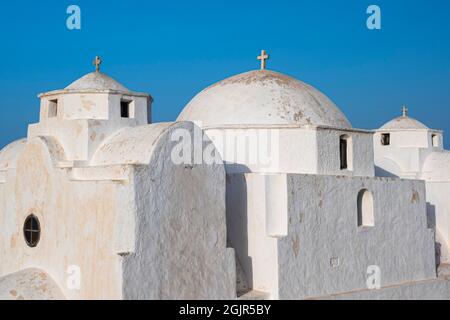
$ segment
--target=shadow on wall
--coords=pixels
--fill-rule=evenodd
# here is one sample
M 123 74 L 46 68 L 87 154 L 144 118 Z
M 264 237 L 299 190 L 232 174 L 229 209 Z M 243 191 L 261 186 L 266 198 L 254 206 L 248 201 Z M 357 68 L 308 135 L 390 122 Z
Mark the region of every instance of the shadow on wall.
M 437 268 L 440 265 L 441 261 L 440 256 L 441 258 L 441 249 L 442 245 L 437 240 L 436 219 L 436 206 L 428 202 L 426 203 L 427 213 L 427 227 L 430 229 L 434 230 L 435 234 L 435 250 L 436 264 Z
M 226 212 L 227 234 L 227 245 L 235 249 L 236 257 L 236 282 L 237 296 L 239 297 L 252 290 L 253 286 L 252 259 L 249 255 L 248 248 L 248 235 L 247 190 L 246 179 L 245 175 L 237 174 L 227 174 L 226 178 L 227 182 L 226 191 Z M 237 164 L 233 164 L 233 170 L 239 166 L 239 171 L 250 172 L 248 168 L 242 165 Z
M 385 177 L 394 178 L 398 178 L 400 177 L 396 175 L 388 171 L 387 171 L 380 167 L 376 166 L 375 167 L 375 176 L 378 177 Z

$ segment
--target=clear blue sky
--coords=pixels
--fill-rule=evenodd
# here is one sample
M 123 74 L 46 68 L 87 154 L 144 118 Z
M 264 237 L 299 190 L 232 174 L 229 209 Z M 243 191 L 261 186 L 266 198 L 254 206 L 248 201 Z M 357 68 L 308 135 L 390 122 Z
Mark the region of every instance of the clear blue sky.
M 262 48 L 271 54 L 268 68 L 294 76 L 320 89 L 340 107 L 356 128 L 376 128 L 399 114 L 402 104 L 408 105 L 411 115 L 433 128 L 442 129 L 447 133 L 446 146 L 450 146 L 450 0 L 376 0 L 370 1 L 358 0 L 237 1 L 233 0 L 185 1 L 107 1 L 93 0 L 23 1 L 1 1 L 0 8 L 0 148 L 15 139 L 25 136 L 28 123 L 37 122 L 39 112 L 38 93 L 61 88 L 94 69 L 90 63 L 95 55 L 101 55 L 104 61 L 102 70 L 133 90 L 151 93 L 154 98 L 154 121 L 173 121 L 187 102 L 198 92 L 210 84 L 229 76 L 260 67 L 256 58 Z M 382 31 L 369 31 L 366 27 L 366 10 L 369 4 L 378 4 L 382 11 Z M 66 27 L 66 9 L 71 4 L 80 5 L 82 12 L 82 30 L 70 32 Z

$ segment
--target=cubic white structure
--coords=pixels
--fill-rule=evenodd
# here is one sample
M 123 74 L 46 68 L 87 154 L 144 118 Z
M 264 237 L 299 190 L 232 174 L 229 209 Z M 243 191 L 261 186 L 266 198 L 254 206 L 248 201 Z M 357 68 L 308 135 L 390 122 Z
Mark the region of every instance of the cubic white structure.
M 65 89 L 40 95 L 41 101 L 40 123 L 29 126 L 28 138 L 15 142 L 4 148 L 0 154 L 0 274 L 6 278 L 0 280 L 0 298 L 46 298 L 45 288 L 56 287 L 61 291 L 48 291 L 47 298 L 88 299 L 229 299 L 236 297 L 234 250 L 226 248 L 225 197 L 225 173 L 223 165 L 176 165 L 171 160 L 172 148 L 180 143 L 170 140 L 172 133 L 178 130 L 194 132 L 194 125 L 189 122 L 148 124 L 152 100 L 149 95 L 131 92 L 109 77 L 98 71 L 85 76 Z M 33 226 L 26 223 L 27 217 L 39 224 L 40 238 L 38 243 L 23 239 Z M 43 278 L 42 283 L 24 283 L 23 279 L 34 279 L 33 274 Z
M 445 196 L 450 185 L 450 164 L 448 154 L 442 150 L 442 132 L 429 129 L 406 116 L 376 131 L 355 129 L 335 104 L 315 88 L 291 77 L 265 69 L 268 54 L 261 52 L 261 70 L 244 73 L 221 81 L 202 91 L 183 110 L 176 122 L 150 124 L 152 98 L 146 94 L 133 92 L 99 71 L 100 60 L 96 59 L 97 70 L 76 81 L 65 89 L 41 94 L 40 122 L 29 126 L 27 138 L 8 145 L 0 154 L 0 299 L 334 299 L 429 298 L 450 299 L 450 283 L 446 277 L 450 206 Z M 435 229 L 442 254 L 435 255 Z M 435 224 L 429 219 L 436 213 Z
M 443 149 L 443 131 L 430 129 L 422 123 L 408 116 L 406 107 L 404 107 L 402 116 L 389 122 L 376 131 L 374 135 L 375 164 L 378 176 L 400 177 L 406 179 L 417 179 L 424 180 L 426 184 L 427 213 L 430 226 L 436 231 L 436 246 L 439 263 L 450 264 L 450 152 Z

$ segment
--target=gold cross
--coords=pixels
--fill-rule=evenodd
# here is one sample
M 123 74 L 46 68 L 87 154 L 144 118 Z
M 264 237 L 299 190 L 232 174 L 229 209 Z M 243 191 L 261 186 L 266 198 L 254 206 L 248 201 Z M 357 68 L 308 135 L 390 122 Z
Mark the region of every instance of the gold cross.
M 404 107 L 403 105 L 402 110 L 403 117 L 406 117 L 408 112 L 408 109 L 405 105 Z
M 98 56 L 96 56 L 94 61 L 93 62 L 94 67 L 95 65 L 96 71 L 97 72 L 101 71 L 100 70 L 100 66 L 102 62 L 101 58 Z
M 261 55 L 256 58 L 259 60 L 261 60 L 261 70 L 265 70 L 266 68 L 266 60 L 267 60 L 271 57 L 265 52 L 267 51 L 263 50 L 261 51 Z

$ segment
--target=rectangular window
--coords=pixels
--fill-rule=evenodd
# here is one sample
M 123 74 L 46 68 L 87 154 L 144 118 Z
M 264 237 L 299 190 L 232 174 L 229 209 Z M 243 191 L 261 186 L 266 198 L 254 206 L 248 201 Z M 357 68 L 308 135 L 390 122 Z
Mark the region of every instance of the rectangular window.
M 381 137 L 381 143 L 383 146 L 387 146 L 390 145 L 390 134 L 388 133 L 384 134 L 382 134 Z
M 439 136 L 436 134 L 432 134 L 432 146 L 435 147 L 439 147 Z
M 57 117 L 58 113 L 58 100 L 56 99 L 52 100 L 49 100 L 48 107 L 48 117 L 50 118 Z
M 124 118 L 130 118 L 130 107 L 131 101 L 121 100 L 121 117 Z
M 340 166 L 341 170 L 346 169 L 348 168 L 347 149 L 347 139 L 341 137 L 340 140 Z

